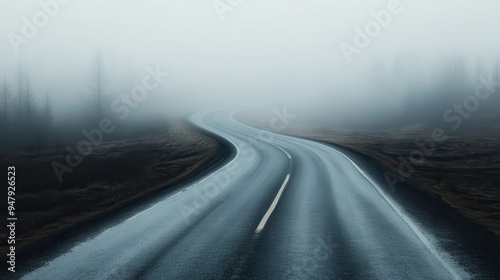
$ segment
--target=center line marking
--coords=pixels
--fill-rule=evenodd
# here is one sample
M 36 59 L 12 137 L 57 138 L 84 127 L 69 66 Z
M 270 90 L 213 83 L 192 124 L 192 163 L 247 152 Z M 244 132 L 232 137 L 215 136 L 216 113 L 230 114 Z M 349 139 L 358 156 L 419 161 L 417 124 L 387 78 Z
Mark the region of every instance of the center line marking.
M 279 146 L 273 144 L 274 146 L 281 150 L 281 151 L 287 155 L 288 159 L 291 159 L 292 158 L 290 154 L 282 148 Z
M 255 232 L 257 234 L 264 228 L 269 218 L 273 212 L 278 202 L 281 197 L 284 190 L 290 178 L 290 174 L 287 174 L 287 175 L 278 193 L 270 207 L 259 224 Z

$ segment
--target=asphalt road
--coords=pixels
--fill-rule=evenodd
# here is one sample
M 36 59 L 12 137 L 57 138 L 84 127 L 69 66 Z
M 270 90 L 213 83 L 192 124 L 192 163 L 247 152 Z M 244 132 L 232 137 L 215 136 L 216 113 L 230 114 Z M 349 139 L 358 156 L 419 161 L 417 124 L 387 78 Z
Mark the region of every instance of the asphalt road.
M 119 223 L 100 230 L 90 238 L 83 238 L 65 252 L 35 267 L 23 279 L 440 279 L 465 279 L 470 277 L 467 269 L 460 266 L 455 256 L 439 246 L 432 235 L 404 211 L 404 207 L 391 198 L 384 187 L 353 159 L 340 150 L 315 142 L 272 133 L 266 133 L 235 121 L 230 110 L 195 114 L 190 120 L 200 127 L 224 137 L 237 148 L 234 158 L 218 170 L 194 183 L 182 187 L 149 207 L 131 215 Z

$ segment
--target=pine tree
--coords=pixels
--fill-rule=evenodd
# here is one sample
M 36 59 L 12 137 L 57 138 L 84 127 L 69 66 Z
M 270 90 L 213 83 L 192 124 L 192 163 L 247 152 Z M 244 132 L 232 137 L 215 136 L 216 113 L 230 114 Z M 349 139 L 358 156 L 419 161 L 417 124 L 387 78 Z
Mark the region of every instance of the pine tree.
M 107 82 L 103 65 L 102 58 L 102 54 L 100 50 L 96 54 L 94 63 L 89 71 L 88 75 L 87 86 L 87 92 L 80 97 L 82 101 L 88 105 L 91 109 L 97 120 L 98 124 L 104 115 L 105 89 Z
M 496 75 L 497 77 L 496 82 L 500 82 L 500 59 L 498 58 L 497 57 L 496 70 Z
M 38 101 L 35 93 L 32 86 L 31 81 L 29 76 L 27 76 L 26 80 L 26 84 L 25 84 L 23 97 L 24 99 L 24 103 L 22 107 L 22 111 L 24 112 L 26 120 L 26 124 L 31 128 L 34 123 L 34 122 L 37 112 L 38 105 Z
M 4 80 L 2 84 L 0 84 L 0 106 L 1 118 L 2 127 L 6 128 L 8 123 L 8 104 L 9 104 L 11 88 L 9 82 L 8 84 L 7 78 L 4 78 Z
M 23 116 L 24 90 L 24 80 L 25 75 L 21 62 L 19 62 L 19 64 L 17 72 L 15 76 L 16 88 L 16 102 L 15 100 L 16 117 L 17 121 L 21 123 L 24 118 Z
M 47 92 L 46 96 L 44 110 L 44 114 L 43 119 L 45 123 L 44 128 L 45 126 L 45 129 L 49 130 L 53 121 L 53 110 L 50 96 Z

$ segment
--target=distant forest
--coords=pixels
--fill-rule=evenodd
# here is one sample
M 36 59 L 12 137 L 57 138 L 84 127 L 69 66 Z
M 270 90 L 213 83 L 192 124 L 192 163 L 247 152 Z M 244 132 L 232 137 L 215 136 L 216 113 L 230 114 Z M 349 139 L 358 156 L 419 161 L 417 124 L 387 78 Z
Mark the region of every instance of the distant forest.
M 386 100 L 379 100 L 377 104 L 371 104 L 375 111 L 370 118 L 368 113 L 358 118 L 349 113 L 341 121 L 343 126 L 352 128 L 373 129 L 385 129 L 393 127 L 401 127 L 421 123 L 451 128 L 477 127 L 500 123 L 500 88 L 487 84 L 500 82 L 500 61 L 487 61 L 484 65 L 479 57 L 474 64 L 464 62 L 463 55 L 452 55 L 436 69 L 433 76 L 424 80 L 423 75 L 415 75 L 411 64 L 396 57 L 388 68 L 375 64 L 373 87 L 375 91 L 394 91 L 401 97 L 404 103 L 387 110 Z M 99 121 L 104 117 L 114 118 L 109 114 L 110 102 L 107 90 L 108 82 L 101 51 L 98 51 L 90 63 L 90 68 L 82 80 L 86 88 L 85 93 L 78 93 L 80 102 L 70 106 L 79 106 L 86 109 L 87 115 L 76 123 L 56 122 L 50 92 L 39 92 L 33 84 L 21 61 L 12 74 L 4 76 L 0 83 L 0 151 L 19 150 L 36 156 L 43 152 L 56 154 L 66 146 L 82 138 L 82 129 L 91 129 L 99 126 Z M 128 122 L 105 140 L 114 140 L 137 135 L 150 129 L 143 124 Z
M 400 59 L 398 55 L 391 60 L 381 59 L 380 63 L 375 63 L 369 79 L 365 79 L 361 81 L 365 86 L 365 90 L 369 86 L 369 91 L 373 91 L 375 96 L 384 96 L 384 93 L 391 92 L 400 99 L 397 105 L 394 101 L 381 98 L 375 98 L 369 108 L 370 112 L 360 112 L 359 116 L 352 114 L 345 114 L 338 116 L 341 120 L 341 125 L 350 128 L 383 130 L 384 129 L 403 127 L 418 124 L 438 126 L 452 130 L 467 128 L 500 125 L 500 66 L 500 59 L 484 61 L 479 57 L 472 60 L 465 60 L 463 55 L 459 54 L 449 56 L 438 62 L 433 62 L 433 68 L 423 70 L 415 66 L 418 62 L 413 58 Z M 347 108 L 358 108 L 357 101 Z
M 82 80 L 86 89 L 81 93 L 77 93 L 80 101 L 75 104 L 71 104 L 72 108 L 63 108 L 67 110 L 82 109 L 87 114 L 78 120 L 73 119 L 55 121 L 53 102 L 51 98 L 51 92 L 38 92 L 32 82 L 30 74 L 20 61 L 12 75 L 5 75 L 0 82 L 0 152 L 16 150 L 31 154 L 34 159 L 42 153 L 57 154 L 64 151 L 66 145 L 79 141 L 83 138 L 82 130 L 98 128 L 100 121 L 104 118 L 116 119 L 116 115 L 110 114 L 111 95 L 107 90 L 108 82 L 101 51 L 98 51 L 91 62 L 88 71 Z M 114 140 L 134 136 L 149 130 L 153 126 L 166 128 L 167 124 L 164 120 L 160 124 L 155 122 L 141 123 L 135 123 L 129 120 L 111 134 L 106 136 L 106 140 Z

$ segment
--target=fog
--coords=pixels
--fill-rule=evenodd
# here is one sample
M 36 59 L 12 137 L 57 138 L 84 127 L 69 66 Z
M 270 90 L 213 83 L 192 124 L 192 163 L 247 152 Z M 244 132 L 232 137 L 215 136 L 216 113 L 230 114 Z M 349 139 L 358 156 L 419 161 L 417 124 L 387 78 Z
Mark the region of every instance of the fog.
M 80 96 L 88 89 L 86 82 L 95 61 L 96 53 L 100 50 L 106 83 L 104 92 L 109 103 L 141 84 L 147 73 L 146 67 L 158 68 L 170 74 L 147 97 L 131 115 L 135 117 L 158 115 L 169 117 L 180 116 L 202 109 L 235 106 L 259 105 L 286 106 L 307 118 L 330 121 L 355 120 L 360 123 L 373 117 L 406 113 L 408 96 L 413 90 L 424 96 L 442 93 L 442 89 L 465 82 L 460 89 L 473 90 L 478 72 L 484 75 L 495 74 L 497 58 L 500 54 L 500 40 L 498 36 L 500 2 L 492 1 L 421 0 L 417 1 L 359 1 L 296 0 L 254 1 L 130 0 L 12 1 L 0 0 L 0 32 L 3 36 L 0 42 L 0 77 L 5 77 L 15 90 L 15 74 L 20 64 L 29 77 L 39 101 L 49 94 L 53 105 L 54 118 L 59 121 L 82 118 L 87 112 Z M 355 47 L 356 26 L 365 31 L 365 26 L 374 19 L 372 11 L 379 12 L 396 3 L 398 12 L 391 14 L 390 20 L 371 40 L 370 44 L 347 58 L 341 47 L 343 42 Z M 30 22 L 42 21 L 31 39 L 22 34 L 26 24 L 24 17 Z M 43 10 L 40 3 L 51 3 L 52 13 L 46 23 L 35 15 Z M 457 60 L 461 66 L 457 77 Z M 449 72 L 455 73 L 451 80 Z

